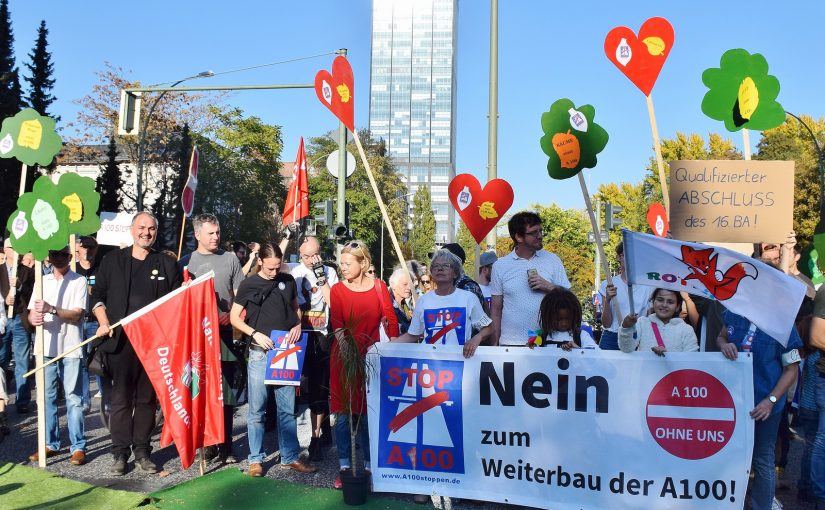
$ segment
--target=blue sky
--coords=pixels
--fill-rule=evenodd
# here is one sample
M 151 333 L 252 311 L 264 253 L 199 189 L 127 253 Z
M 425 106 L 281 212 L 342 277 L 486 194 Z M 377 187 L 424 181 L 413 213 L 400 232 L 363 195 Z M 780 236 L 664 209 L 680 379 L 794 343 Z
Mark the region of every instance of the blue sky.
M 509 180 L 515 189 L 514 210 L 534 203 L 584 207 L 577 180 L 555 181 L 546 176 L 546 157 L 540 149 L 540 116 L 555 100 L 566 96 L 578 105 L 591 103 L 596 109 L 596 120 L 611 136 L 595 170 L 584 171 L 592 193 L 601 182 L 640 181 L 652 152 L 652 139 L 644 95 L 607 60 L 603 50 L 604 36 L 615 26 L 625 25 L 636 31 L 648 17 L 663 16 L 675 27 L 675 44 L 652 93 L 661 137 L 673 137 L 676 132 L 721 132 L 741 148 L 741 133 L 727 133 L 721 123 L 705 117 L 699 108 L 706 89 L 700 80 L 703 69 L 719 66 L 719 58 L 727 49 L 740 48 L 763 54 L 782 85 L 778 100 L 789 112 L 825 116 L 822 22 L 825 17 L 825 3 L 812 0 L 782 4 L 758 0 L 749 3 L 710 1 L 553 2 L 536 0 L 500 1 L 498 176 Z M 258 1 L 220 2 L 191 0 L 128 2 L 105 0 L 10 0 L 16 55 L 21 66 L 33 46 L 40 19 L 46 19 L 56 75 L 54 113 L 73 121 L 78 107 L 72 102 L 90 92 L 96 80 L 94 74 L 108 61 L 129 71 L 128 77 L 146 84 L 171 81 L 209 69 L 217 72 L 348 48 L 355 75 L 356 126 L 367 126 L 371 4 L 368 0 L 332 1 Z M 489 29 L 489 1 L 459 1 L 457 73 L 457 173 L 472 173 L 486 180 Z M 337 121 L 319 104 L 312 90 L 242 92 L 230 96 L 227 102 L 284 129 L 284 160 L 293 160 L 300 136 L 315 136 L 337 127 Z M 203 80 L 192 84 L 312 83 L 316 70 L 331 67 L 332 56 Z M 760 134 L 750 134 L 754 146 Z

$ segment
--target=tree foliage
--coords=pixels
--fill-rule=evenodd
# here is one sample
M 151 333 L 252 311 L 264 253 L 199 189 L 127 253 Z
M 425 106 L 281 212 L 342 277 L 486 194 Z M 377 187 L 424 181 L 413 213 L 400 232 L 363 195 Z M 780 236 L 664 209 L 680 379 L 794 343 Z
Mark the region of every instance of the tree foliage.
M 431 195 L 428 186 L 422 185 L 417 189 L 413 198 L 412 227 L 410 233 L 410 240 L 413 256 L 419 260 L 428 260 L 427 255 L 434 250 L 435 244 L 436 224 L 434 214 L 432 208 Z
M 380 244 L 382 228 L 382 216 L 373 191 L 360 158 L 356 158 L 356 170 L 346 181 L 346 201 L 350 203 L 350 228 L 358 238 L 367 244 L 374 263 L 379 267 L 381 255 Z M 361 130 L 359 135 L 383 201 L 387 207 L 394 230 L 401 243 L 406 234 L 405 218 L 406 214 L 406 201 L 397 197 L 403 197 L 406 192 L 406 187 L 393 166 L 382 140 L 373 140 L 368 130 Z M 324 170 L 323 166 L 327 156 L 338 148 L 336 133 L 327 133 L 326 135 L 310 138 L 306 146 L 308 165 L 311 169 L 309 179 L 310 203 L 313 208 L 328 199 L 337 199 L 337 180 Z M 391 268 L 399 262 L 386 229 L 384 235 L 384 268 Z M 318 236 L 322 241 L 329 236 L 328 228 L 319 225 Z M 347 146 L 347 151 L 357 154 L 354 142 Z M 327 243 L 327 251 L 332 251 L 331 243 Z
M 811 242 L 815 227 L 819 219 L 819 187 L 820 179 L 814 143 L 810 133 L 796 119 L 789 117 L 785 123 L 776 128 L 763 132 L 753 159 L 762 160 L 791 160 L 795 161 L 794 176 L 794 212 L 793 225 L 798 240 L 803 246 Z M 816 120 L 807 115 L 800 115 L 801 119 L 812 131 L 821 147 L 825 147 L 825 119 L 821 118 Z
M 0 120 L 13 116 L 20 111 L 22 103 L 18 68 L 16 66 L 14 52 L 14 39 L 8 6 L 8 0 L 0 0 Z M 3 184 L 4 190 L 10 190 L 11 192 L 0 193 L 0 218 L 5 226 L 5 220 L 16 208 L 17 192 L 19 188 L 21 169 L 21 164 L 13 159 L 0 159 L 0 180 Z M 34 173 L 34 169 L 30 168 L 25 191 L 31 191 Z
M 47 40 L 48 32 L 45 20 L 42 20 L 38 30 L 38 36 L 33 49 L 29 56 L 31 62 L 25 65 L 31 75 L 24 78 L 29 85 L 29 91 L 25 99 L 26 104 L 42 115 L 50 117 L 49 108 L 57 99 L 51 92 L 55 85 L 53 64 L 51 60 L 51 53 L 47 50 L 48 44 Z M 51 117 L 59 122 L 60 117 Z
M 99 210 L 109 212 L 119 212 L 123 210 L 122 198 L 120 194 L 120 190 L 122 186 L 121 171 L 117 161 L 118 154 L 115 136 L 110 136 L 106 154 L 107 160 L 100 173 L 97 179 L 96 186 L 96 190 L 100 195 L 100 205 Z

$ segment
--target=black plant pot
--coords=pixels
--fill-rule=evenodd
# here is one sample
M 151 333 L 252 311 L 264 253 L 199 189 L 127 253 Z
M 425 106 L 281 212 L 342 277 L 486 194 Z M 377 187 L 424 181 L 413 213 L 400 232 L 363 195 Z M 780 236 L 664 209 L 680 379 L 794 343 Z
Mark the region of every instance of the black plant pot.
M 352 470 L 347 470 L 340 473 L 342 484 L 342 488 L 344 501 L 347 505 L 356 506 L 365 504 L 369 493 L 370 481 L 370 474 L 362 469 L 357 475 L 353 475 Z

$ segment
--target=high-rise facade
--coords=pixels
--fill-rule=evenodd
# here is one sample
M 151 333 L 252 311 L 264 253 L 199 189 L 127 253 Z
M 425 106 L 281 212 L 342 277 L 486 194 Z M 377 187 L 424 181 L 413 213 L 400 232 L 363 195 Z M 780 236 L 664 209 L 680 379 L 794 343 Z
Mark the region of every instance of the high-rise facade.
M 374 138 L 383 138 L 394 164 L 412 193 L 420 186 L 429 186 L 436 220 L 436 242 L 440 244 L 454 241 L 455 225 L 455 212 L 450 204 L 447 192 L 448 183 L 455 175 L 455 93 L 457 0 L 373 0 L 369 127 Z

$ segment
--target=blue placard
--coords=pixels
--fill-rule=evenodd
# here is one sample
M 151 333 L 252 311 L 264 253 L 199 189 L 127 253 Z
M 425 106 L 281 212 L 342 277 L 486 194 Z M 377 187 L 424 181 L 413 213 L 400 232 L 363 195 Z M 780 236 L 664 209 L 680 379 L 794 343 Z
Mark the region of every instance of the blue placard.
M 308 333 L 302 333 L 298 341 L 294 344 L 287 343 L 288 331 L 274 330 L 270 335 L 275 347 L 267 353 L 265 380 L 265 384 L 299 386 L 308 338 Z

